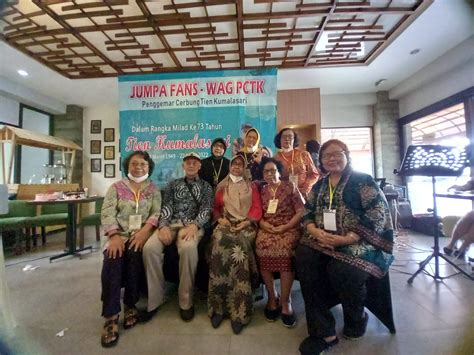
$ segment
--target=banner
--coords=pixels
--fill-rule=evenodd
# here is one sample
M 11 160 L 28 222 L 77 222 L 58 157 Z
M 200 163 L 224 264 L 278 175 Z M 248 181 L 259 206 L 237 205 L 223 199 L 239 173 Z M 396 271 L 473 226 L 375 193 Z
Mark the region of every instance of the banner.
M 160 186 L 164 186 L 168 181 L 183 176 L 182 159 L 188 152 L 195 151 L 203 158 L 210 156 L 211 141 L 220 136 L 226 141 L 227 147 L 226 156 L 231 157 L 242 144 L 242 136 L 249 127 L 256 127 L 261 135 L 260 145 L 274 149 L 273 140 L 276 133 L 277 70 L 273 68 L 253 70 L 233 70 L 134 75 L 119 76 L 120 133 L 120 150 L 123 158 L 133 151 L 142 150 L 150 154 L 156 165 L 152 180 Z

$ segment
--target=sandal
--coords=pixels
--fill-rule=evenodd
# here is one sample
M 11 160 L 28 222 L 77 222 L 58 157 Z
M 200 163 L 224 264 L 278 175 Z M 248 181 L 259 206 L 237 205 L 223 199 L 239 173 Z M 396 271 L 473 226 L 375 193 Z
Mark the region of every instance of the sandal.
M 101 336 L 101 345 L 106 348 L 112 347 L 116 345 L 119 339 L 118 324 L 119 320 L 119 316 L 115 317 L 117 318 L 106 320 L 106 321 L 102 329 L 106 332 Z M 116 330 L 113 329 L 115 328 Z
M 138 322 L 138 312 L 136 308 L 128 308 L 124 313 L 124 323 L 123 325 L 124 329 L 129 329 L 134 327 Z

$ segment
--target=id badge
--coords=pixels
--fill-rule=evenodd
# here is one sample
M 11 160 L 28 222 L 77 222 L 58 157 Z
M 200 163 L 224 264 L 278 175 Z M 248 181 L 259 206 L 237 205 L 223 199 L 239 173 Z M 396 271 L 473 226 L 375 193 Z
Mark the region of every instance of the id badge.
M 327 210 L 323 212 L 323 217 L 324 229 L 330 231 L 337 231 L 336 220 L 336 211 L 334 210 Z
M 276 213 L 278 205 L 278 199 L 271 199 L 269 202 L 269 204 L 266 212 L 269 214 L 273 214 Z
M 129 218 L 129 230 L 131 231 L 135 231 L 141 229 L 142 223 L 142 216 L 140 215 L 130 215 Z
M 289 177 L 289 181 L 294 184 L 297 185 L 298 183 L 298 175 L 296 175 L 290 174 Z

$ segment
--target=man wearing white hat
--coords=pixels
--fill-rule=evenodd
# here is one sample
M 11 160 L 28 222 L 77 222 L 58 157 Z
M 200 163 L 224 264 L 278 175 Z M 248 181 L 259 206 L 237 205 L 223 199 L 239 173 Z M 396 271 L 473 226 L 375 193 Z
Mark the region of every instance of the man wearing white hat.
M 148 240 L 143 249 L 143 258 L 147 277 L 148 289 L 148 301 L 147 312 L 141 317 L 143 322 L 149 320 L 156 312 L 158 308 L 164 301 L 164 291 L 165 281 L 163 273 L 163 261 L 164 257 L 163 250 L 166 245 L 176 242 L 179 256 L 179 276 L 180 280 L 178 289 L 180 312 L 181 318 L 185 321 L 190 321 L 194 317 L 193 294 L 194 282 L 198 259 L 198 244 L 204 234 L 203 226 L 209 221 L 212 210 L 213 198 L 211 186 L 205 181 L 199 178 L 198 172 L 201 167 L 201 160 L 197 153 L 192 152 L 184 156 L 182 165 L 186 176 L 172 181 L 165 188 L 158 228 Z

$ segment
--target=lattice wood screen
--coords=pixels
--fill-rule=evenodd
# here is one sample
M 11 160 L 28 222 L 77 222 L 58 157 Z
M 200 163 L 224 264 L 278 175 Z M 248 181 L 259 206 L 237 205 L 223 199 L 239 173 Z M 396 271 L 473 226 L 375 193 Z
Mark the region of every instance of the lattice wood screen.
M 65 0 L 0 0 L 0 39 L 58 72 L 69 78 L 87 78 L 116 76 L 128 73 L 168 72 L 173 71 L 269 67 L 290 68 L 366 65 L 376 58 L 407 26 L 431 4 L 433 0 L 373 0 L 369 1 L 331 0 L 204 0 L 200 1 L 156 0 Z

